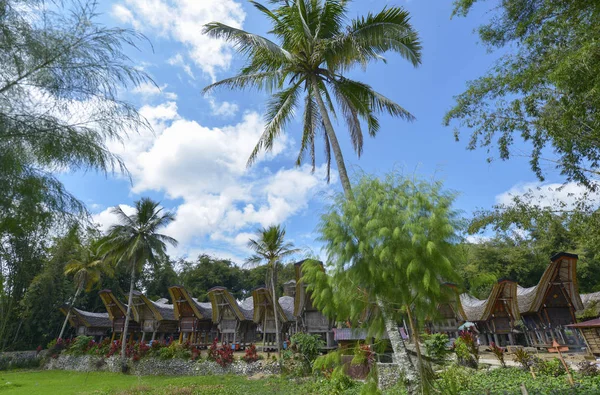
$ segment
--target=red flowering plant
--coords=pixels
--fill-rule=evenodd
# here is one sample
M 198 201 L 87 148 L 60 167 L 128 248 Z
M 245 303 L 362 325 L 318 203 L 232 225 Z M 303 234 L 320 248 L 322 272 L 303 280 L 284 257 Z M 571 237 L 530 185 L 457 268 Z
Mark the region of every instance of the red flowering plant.
M 221 367 L 225 367 L 231 364 L 232 363 L 234 358 L 233 353 L 233 349 L 227 344 L 223 344 L 217 351 L 217 356 L 215 360 L 215 362 L 221 366 Z
M 253 343 L 245 350 L 245 354 L 242 358 L 245 362 L 250 363 L 256 362 L 259 358 L 258 354 L 257 353 L 256 347 Z
M 212 343 L 208 350 L 207 357 L 208 360 L 212 361 L 216 361 L 216 360 L 218 356 L 218 340 L 219 339 L 215 338 Z
M 191 360 L 194 361 L 199 360 L 197 359 L 201 358 L 201 351 L 197 346 L 193 346 L 191 349 Z
M 504 349 L 500 347 L 498 347 L 493 341 L 490 345 L 490 348 L 492 352 L 496 357 L 501 364 L 501 365 L 504 369 L 506 366 L 504 359 Z
M 120 340 L 116 340 L 111 343 L 108 351 L 106 355 L 107 358 L 113 356 L 114 354 L 118 354 L 119 351 L 121 347 L 121 342 Z

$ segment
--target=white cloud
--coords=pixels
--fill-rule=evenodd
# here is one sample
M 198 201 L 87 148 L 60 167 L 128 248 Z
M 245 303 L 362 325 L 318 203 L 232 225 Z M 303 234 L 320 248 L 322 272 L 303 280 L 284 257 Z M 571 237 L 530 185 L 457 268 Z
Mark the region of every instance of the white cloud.
M 111 225 L 117 224 L 118 220 L 116 215 L 112 213 L 113 207 L 110 207 L 99 213 L 92 216 L 92 221 L 100 226 L 100 231 L 107 232 Z M 131 215 L 135 212 L 135 208 L 131 206 L 122 204 L 118 206 L 123 210 L 126 215 Z
M 146 100 L 158 96 L 163 96 L 169 100 L 177 100 L 177 94 L 171 92 L 167 92 L 166 89 L 168 87 L 168 83 L 161 86 L 158 86 L 153 83 L 149 82 L 144 82 L 133 88 L 132 92 L 141 96 Z
M 180 66 L 188 76 L 194 80 L 195 80 L 195 76 L 193 73 L 189 64 L 185 62 L 182 55 L 178 52 L 176 55 L 168 59 L 167 63 L 174 66 Z
M 533 205 L 537 205 L 541 207 L 557 207 L 561 206 L 567 209 L 573 208 L 577 201 L 584 197 L 589 201 L 587 203 L 600 204 L 600 195 L 596 194 L 591 194 L 585 186 L 572 182 L 564 184 L 555 183 L 529 182 L 527 183 L 521 183 L 514 185 L 511 189 L 496 196 L 496 203 L 504 205 L 512 205 L 514 197 L 525 197 Z
M 237 104 L 225 101 L 218 103 L 214 98 L 210 97 L 208 99 L 213 115 L 228 117 L 230 117 L 234 115 L 238 112 L 239 108 Z
M 232 59 L 231 46 L 222 40 L 211 38 L 201 33 L 204 24 L 215 21 L 221 22 L 234 27 L 241 28 L 246 15 L 242 8 L 241 3 L 233 0 L 181 0 L 177 1 L 169 0 L 123 0 L 122 2 L 113 6 L 112 15 L 121 22 L 130 24 L 146 33 L 151 32 L 179 41 L 187 48 L 187 57 L 214 80 L 217 70 L 228 68 Z M 177 62 L 177 54 L 173 60 Z M 185 64 L 182 57 L 181 65 Z
M 195 121 L 183 118 L 177 113 L 177 105 L 171 101 L 157 106 L 144 106 L 140 111 L 154 127 L 155 133 L 132 134 L 118 152 L 124 159 L 133 177 L 133 192 L 140 194 L 150 190 L 164 192 L 167 198 L 183 200 L 175 209 L 177 219 L 164 232 L 180 241 L 181 246 L 173 251 L 175 255 L 189 254 L 192 249 L 221 247 L 231 249 L 233 254 L 247 254 L 246 244 L 249 236 L 258 226 L 283 223 L 292 216 L 300 213 L 308 207 L 308 203 L 318 191 L 327 188 L 325 166 L 317 168 L 313 175 L 309 166 L 288 169 L 283 168 L 273 173 L 264 165 L 278 155 L 282 155 L 290 145 L 285 134 L 276 142 L 271 153 L 261 153 L 253 167 L 248 169 L 245 163 L 263 131 L 264 124 L 260 116 L 255 112 L 246 113 L 238 123 L 221 127 L 208 128 Z

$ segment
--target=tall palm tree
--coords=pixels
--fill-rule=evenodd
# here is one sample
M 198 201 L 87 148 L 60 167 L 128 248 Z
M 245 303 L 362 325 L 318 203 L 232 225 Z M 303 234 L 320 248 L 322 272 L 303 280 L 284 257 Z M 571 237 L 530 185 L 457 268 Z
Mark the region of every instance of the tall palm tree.
M 147 198 L 143 198 L 135 203 L 135 212 L 131 215 L 126 215 L 119 206 L 113 208 L 112 213 L 117 215 L 119 223 L 110 227 L 104 244 L 109 257 L 117 264 L 127 264 L 131 273 L 130 286 L 121 351 L 123 370 L 125 370 L 126 351 L 126 343 L 136 276 L 146 263 L 154 263 L 159 256 L 166 257 L 166 243 L 176 246 L 177 242 L 174 238 L 158 233 L 159 229 L 165 227 L 175 219 L 174 214 L 159 208 L 159 203 Z
M 357 66 L 364 68 L 371 62 L 386 61 L 382 54 L 394 51 L 417 67 L 421 62 L 421 45 L 417 34 L 409 22 L 409 13 L 400 7 L 391 7 L 347 21 L 347 0 L 289 0 L 277 2 L 280 6 L 272 10 L 254 1 L 250 1 L 272 24 L 271 34 L 276 41 L 216 22 L 205 24 L 203 32 L 213 37 L 224 39 L 235 44 L 237 51 L 248 58 L 248 62 L 236 76 L 219 81 L 204 88 L 205 93 L 217 87 L 226 87 L 234 89 L 256 88 L 270 92 L 276 91 L 267 104 L 265 129 L 247 163 L 251 165 L 262 150 L 270 150 L 285 125 L 294 117 L 303 90 L 304 96 L 303 132 L 300 151 L 296 164 L 300 165 L 305 155 L 309 153 L 314 171 L 315 163 L 315 141 L 317 133 L 322 127 L 329 181 L 332 150 L 334 155 L 345 194 L 352 199 L 351 187 L 342 153 L 330 116 L 337 117 L 336 110 L 340 112 L 347 124 L 353 148 L 360 158 L 363 147 L 363 134 L 361 122 L 365 122 L 370 136 L 375 136 L 379 130 L 378 114 L 385 113 L 411 121 L 415 118 L 401 106 L 372 89 L 370 85 L 344 77 L 344 73 Z
M 101 240 L 95 240 L 88 246 L 83 247 L 81 253 L 81 258 L 71 260 L 65 267 L 64 273 L 68 276 L 73 276 L 76 286 L 76 291 L 69 305 L 65 320 L 58 337 L 62 339 L 71 312 L 81 291 L 85 289 L 86 292 L 91 291 L 96 284 L 100 281 L 103 275 L 113 276 L 113 271 L 112 266 L 105 260 L 100 248 L 101 246 Z
M 270 289 L 273 302 L 274 318 L 276 335 L 276 339 L 279 361 L 281 366 L 281 350 L 279 326 L 279 320 L 277 308 L 277 302 L 278 300 L 276 291 L 277 275 L 277 268 L 283 258 L 295 254 L 300 251 L 294 248 L 293 244 L 285 241 L 285 229 L 278 225 L 272 225 L 267 228 L 263 228 L 256 231 L 256 239 L 250 239 L 247 246 L 255 253 L 246 262 L 250 264 L 255 264 L 265 263 L 267 266 L 270 285 Z

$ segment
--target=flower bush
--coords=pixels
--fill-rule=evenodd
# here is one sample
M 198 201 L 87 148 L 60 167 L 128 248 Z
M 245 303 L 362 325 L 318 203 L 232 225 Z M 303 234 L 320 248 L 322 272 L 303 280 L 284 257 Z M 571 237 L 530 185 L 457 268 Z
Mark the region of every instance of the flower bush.
M 505 369 L 506 365 L 504 358 L 504 349 L 500 347 L 498 347 L 493 341 L 490 345 L 490 348 L 492 352 L 501 364 L 501 365 Z
M 259 356 L 257 353 L 256 347 L 253 343 L 245 350 L 245 354 L 242 358 L 245 362 L 250 363 L 256 362 L 259 358 Z
M 473 333 L 466 331 L 461 331 L 459 334 L 459 338 L 455 340 L 453 347 L 457 357 L 457 361 L 459 365 L 473 368 L 477 370 L 479 359 L 479 351 L 475 336 Z

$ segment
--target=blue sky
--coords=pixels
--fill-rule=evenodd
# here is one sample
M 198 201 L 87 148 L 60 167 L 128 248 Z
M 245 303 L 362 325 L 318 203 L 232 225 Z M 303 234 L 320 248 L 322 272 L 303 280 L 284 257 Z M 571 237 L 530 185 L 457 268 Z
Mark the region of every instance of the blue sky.
M 124 145 L 111 142 L 110 146 L 124 158 L 132 176 L 133 183 L 121 176 L 104 176 L 91 173 L 62 175 L 66 186 L 88 205 L 96 220 L 106 228 L 113 220 L 108 208 L 117 205 L 129 206 L 143 195 L 162 201 L 163 206 L 176 212 L 178 220 L 165 231 L 180 240 L 180 246 L 171 254 L 191 257 L 203 252 L 242 261 L 247 254 L 244 243 L 257 227 L 281 222 L 297 246 L 319 252 L 314 232 L 326 195 L 341 187 L 337 181 L 327 186 L 322 166 L 312 175 L 308 167 L 294 168 L 300 124 L 292 123 L 272 154 L 265 155 L 250 169 L 245 168 L 246 159 L 261 132 L 265 95 L 254 92 L 230 92 L 219 90 L 208 97 L 201 96 L 200 90 L 212 81 L 232 75 L 244 61 L 224 43 L 202 36 L 201 26 L 216 19 L 263 35 L 269 26 L 246 0 L 120 0 L 102 2 L 100 19 L 104 24 L 139 29 L 153 44 L 141 43 L 141 51 L 128 51 L 136 64 L 150 74 L 160 89 L 148 85 L 122 94 L 125 99 L 135 104 L 154 126 L 155 133 L 131 134 Z M 404 106 L 418 118 L 413 124 L 382 115 L 380 135 L 365 140 L 364 152 L 360 160 L 353 152 L 343 124 L 335 125 L 349 168 L 379 174 L 395 168 L 444 181 L 446 187 L 459 193 L 456 206 L 468 216 L 477 208 L 490 208 L 494 203 L 506 201 L 508 193 L 521 193 L 529 187 L 546 186 L 562 181 L 556 173 L 550 173 L 546 184 L 538 183 L 525 158 L 488 162 L 486 149 L 468 151 L 465 147 L 470 132 L 463 129 L 462 140 L 455 143 L 452 129 L 442 126 L 443 115 L 453 104 L 453 97 L 464 90 L 467 81 L 483 74 L 491 67 L 498 54 L 488 54 L 473 30 L 490 16 L 484 6 L 479 6 L 466 18 L 451 18 L 452 0 L 389 1 L 372 0 L 351 2 L 349 16 L 353 17 L 391 5 L 401 5 L 411 13 L 413 25 L 420 34 L 423 45 L 423 63 L 418 69 L 396 56 L 389 56 L 387 64 L 373 64 L 365 72 L 358 70 L 349 73 Z

